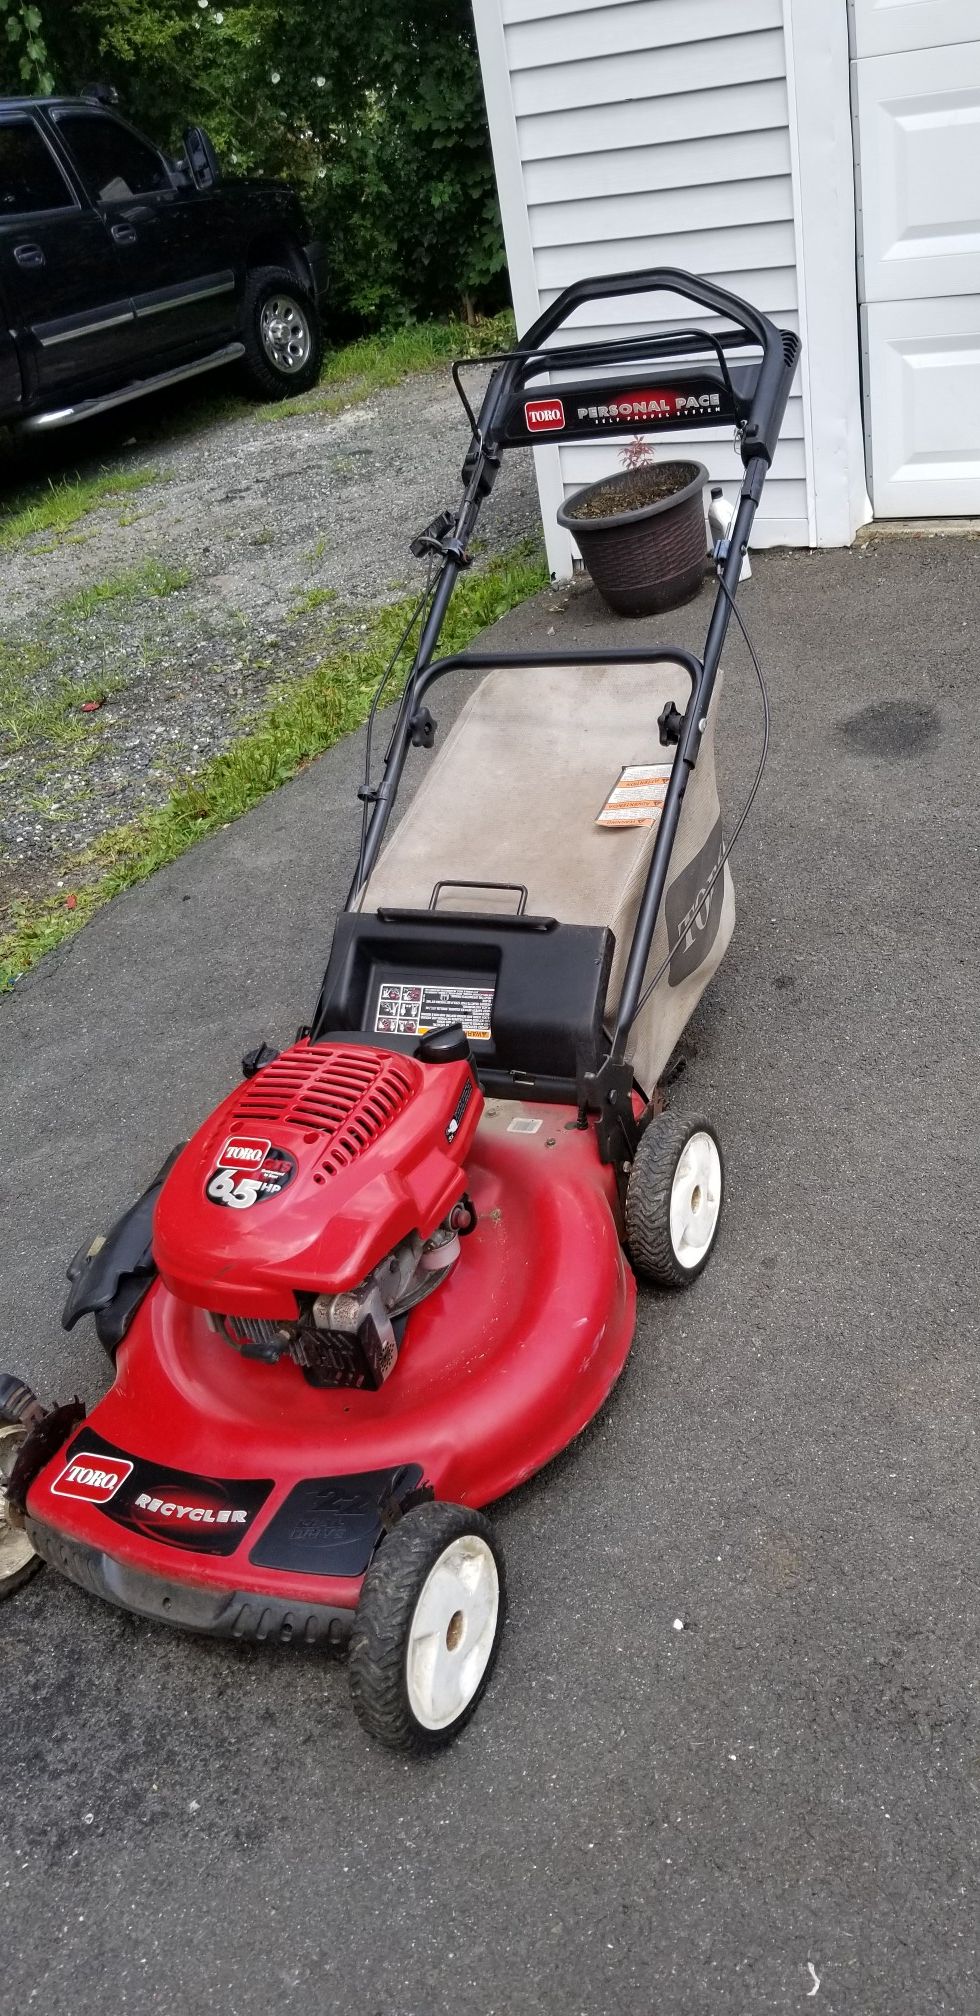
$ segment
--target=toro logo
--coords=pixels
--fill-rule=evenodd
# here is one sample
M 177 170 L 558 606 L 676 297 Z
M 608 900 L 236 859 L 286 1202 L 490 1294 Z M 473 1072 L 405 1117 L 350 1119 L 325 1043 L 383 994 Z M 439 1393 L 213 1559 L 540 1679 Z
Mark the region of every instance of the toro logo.
M 80 1450 L 64 1467 L 52 1484 L 51 1489 L 54 1494 L 77 1498 L 93 1504 L 104 1504 L 110 1501 L 133 1471 L 134 1464 L 128 1460 Z
M 563 403 L 560 399 L 526 401 L 524 408 L 525 422 L 529 433 L 539 433 L 562 430 L 565 425 L 565 415 Z
M 217 1159 L 219 1167 L 229 1167 L 251 1169 L 260 1169 L 272 1145 L 269 1141 L 246 1137 L 230 1137 L 224 1145 Z

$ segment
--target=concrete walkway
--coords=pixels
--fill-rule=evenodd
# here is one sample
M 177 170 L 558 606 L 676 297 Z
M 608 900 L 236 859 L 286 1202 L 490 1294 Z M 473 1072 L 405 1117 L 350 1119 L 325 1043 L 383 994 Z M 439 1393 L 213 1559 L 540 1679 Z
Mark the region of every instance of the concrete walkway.
M 44 1573 L 0 1612 L 4 1741 L 0 1769 L 4 2008 L 264 2015 L 268 2009 L 398 2016 L 741 2016 L 812 2007 L 828 2016 L 923 2016 L 976 2010 L 978 1791 L 977 1397 L 978 851 L 980 556 L 970 542 L 897 540 L 838 555 L 761 557 L 741 603 L 769 671 L 775 735 L 767 781 L 733 863 L 739 914 L 732 950 L 691 1031 L 690 1062 L 675 1099 L 714 1118 L 728 1149 L 726 1229 L 708 1274 L 686 1299 L 643 1297 L 636 1347 L 622 1384 L 582 1443 L 500 1510 L 513 1602 L 497 1679 L 469 1735 L 423 1770 L 369 1747 L 352 1718 L 343 1670 L 321 1660 L 185 1640 L 115 1614 Z M 108 1370 L 93 1335 L 59 1331 L 63 1259 L 128 1200 L 229 1083 L 248 1044 L 285 1038 L 309 1012 L 353 858 L 357 740 L 108 911 L 1 1004 L 2 1364 L 31 1375 L 46 1396 L 100 1392 Z M 589 590 L 546 595 L 499 626 L 502 645 L 637 642 L 649 629 L 608 619 Z M 758 748 L 758 694 L 733 640 L 721 740 L 727 806 L 739 804 Z M 673 624 L 680 641 L 701 642 L 706 598 Z

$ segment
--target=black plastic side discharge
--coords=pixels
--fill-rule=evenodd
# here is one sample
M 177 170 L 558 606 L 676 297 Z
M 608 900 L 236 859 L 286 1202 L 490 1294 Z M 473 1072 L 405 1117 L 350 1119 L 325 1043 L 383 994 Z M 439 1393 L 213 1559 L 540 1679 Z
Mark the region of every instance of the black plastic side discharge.
M 79 1249 L 70 1262 L 66 1273 L 72 1285 L 60 1320 L 67 1331 L 85 1314 L 94 1313 L 99 1340 L 112 1358 L 156 1273 L 152 1252 L 152 1225 L 156 1202 L 169 1171 L 186 1144 L 179 1143 L 141 1197 L 121 1215 L 104 1238 Z

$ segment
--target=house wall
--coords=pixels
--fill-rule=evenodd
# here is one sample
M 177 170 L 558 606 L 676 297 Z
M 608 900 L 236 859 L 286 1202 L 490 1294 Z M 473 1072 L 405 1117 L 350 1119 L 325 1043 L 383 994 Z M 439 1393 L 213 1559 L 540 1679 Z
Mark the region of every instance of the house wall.
M 573 278 L 655 265 L 681 266 L 716 280 L 804 337 L 805 352 L 757 524 L 755 544 L 843 543 L 866 512 L 858 379 L 846 9 L 815 8 L 808 0 L 475 0 L 475 13 L 518 327 L 522 329 Z M 551 566 L 558 575 L 571 571 L 572 543 L 554 523 L 555 507 L 569 491 L 619 467 L 617 447 L 604 444 L 541 448 L 535 452 Z M 635 336 L 663 321 L 720 323 L 674 296 L 634 297 L 581 310 L 567 328 L 566 341 L 611 330 Z M 832 230 L 827 237 L 827 160 L 810 162 L 806 172 L 824 184 L 801 196 L 803 157 L 828 120 L 801 112 L 796 17 L 802 22 L 804 63 L 818 67 L 802 98 L 821 88 L 837 95 L 832 118 Z M 806 212 L 814 231 L 814 284 L 843 286 L 845 305 L 815 361 L 808 338 Z M 829 455 L 821 521 L 822 421 L 813 421 L 814 361 L 847 416 L 842 438 Z M 731 438 L 705 432 L 683 437 L 733 498 L 741 466 Z

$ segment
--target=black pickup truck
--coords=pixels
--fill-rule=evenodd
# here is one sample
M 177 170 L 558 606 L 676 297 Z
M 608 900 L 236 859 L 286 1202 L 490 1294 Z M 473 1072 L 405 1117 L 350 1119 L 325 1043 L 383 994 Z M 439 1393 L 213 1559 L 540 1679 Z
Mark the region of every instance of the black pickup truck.
M 317 381 L 322 353 L 320 310 L 325 290 L 324 261 L 293 191 L 283 183 L 224 177 L 204 130 L 187 128 L 182 159 L 171 160 L 99 98 L 0 99 L 0 425 L 45 431 L 95 416 L 150 391 L 236 361 L 253 387 L 268 399 L 307 389 Z

